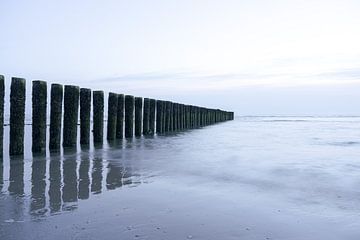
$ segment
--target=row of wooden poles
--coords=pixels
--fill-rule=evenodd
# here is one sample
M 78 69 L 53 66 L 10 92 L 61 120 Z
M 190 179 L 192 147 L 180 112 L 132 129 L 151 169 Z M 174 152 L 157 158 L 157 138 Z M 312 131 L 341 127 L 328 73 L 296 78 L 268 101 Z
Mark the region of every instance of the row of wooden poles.
M 216 109 L 211 109 L 165 101 L 114 93 L 110 92 L 108 96 L 107 140 L 137 137 L 148 135 L 160 134 L 205 126 L 216 123 L 234 119 L 234 113 Z M 70 85 L 51 84 L 49 150 L 58 150 L 61 146 L 61 129 L 62 131 L 62 147 L 73 147 L 77 145 L 77 130 L 79 111 L 80 107 L 80 144 L 85 145 L 90 144 L 91 110 L 91 101 L 93 114 L 93 143 L 99 143 L 103 142 L 104 122 L 104 91 L 91 91 L 91 89 Z M 13 77 L 11 81 L 10 106 L 10 136 L 9 155 L 21 155 L 24 151 L 24 131 L 25 111 L 26 79 Z M 43 152 L 46 148 L 47 94 L 47 82 L 38 80 L 32 82 L 32 152 Z M 4 76 L 0 76 L 0 152 L 3 153 L 4 96 Z

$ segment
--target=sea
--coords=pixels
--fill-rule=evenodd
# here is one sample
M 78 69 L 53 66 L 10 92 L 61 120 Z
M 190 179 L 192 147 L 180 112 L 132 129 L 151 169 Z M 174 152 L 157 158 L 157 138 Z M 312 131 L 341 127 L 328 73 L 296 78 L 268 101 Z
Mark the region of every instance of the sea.
M 238 116 L 235 120 L 181 132 L 109 142 L 105 140 L 102 145 L 93 145 L 35 155 L 31 154 L 31 125 L 25 126 L 25 153 L 23 157 L 8 157 L 9 126 L 5 126 L 4 147 L 4 157 L 0 167 L 0 240 L 12 240 L 117 239 L 160 239 L 248 240 L 360 240 L 360 117 L 352 116 Z

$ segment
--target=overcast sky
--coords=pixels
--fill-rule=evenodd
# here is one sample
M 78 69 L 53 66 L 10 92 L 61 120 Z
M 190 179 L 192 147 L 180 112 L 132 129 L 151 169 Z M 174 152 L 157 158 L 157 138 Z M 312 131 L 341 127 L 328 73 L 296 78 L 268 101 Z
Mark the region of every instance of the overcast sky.
M 4 74 L 8 81 L 11 76 L 23 77 L 28 80 L 41 79 L 51 82 L 70 83 L 93 88 L 146 97 L 152 97 L 236 111 L 236 115 L 274 115 L 278 114 L 305 115 L 360 115 L 360 1 L 336 0 L 192 0 L 57 0 L 0 0 L 0 74 Z

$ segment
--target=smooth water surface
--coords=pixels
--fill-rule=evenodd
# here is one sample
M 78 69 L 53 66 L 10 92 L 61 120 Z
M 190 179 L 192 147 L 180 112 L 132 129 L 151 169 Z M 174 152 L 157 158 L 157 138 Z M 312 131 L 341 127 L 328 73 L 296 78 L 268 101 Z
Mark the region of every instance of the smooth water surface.
M 33 157 L 29 151 L 31 143 L 26 141 L 27 152 L 24 158 L 5 158 L 0 169 L 0 239 L 8 240 L 17 239 L 162 239 L 280 239 L 288 240 L 360 239 L 360 117 L 241 117 L 233 121 L 175 134 L 108 143 L 87 149 L 75 149 Z M 31 139 L 31 126 L 26 126 L 26 139 Z

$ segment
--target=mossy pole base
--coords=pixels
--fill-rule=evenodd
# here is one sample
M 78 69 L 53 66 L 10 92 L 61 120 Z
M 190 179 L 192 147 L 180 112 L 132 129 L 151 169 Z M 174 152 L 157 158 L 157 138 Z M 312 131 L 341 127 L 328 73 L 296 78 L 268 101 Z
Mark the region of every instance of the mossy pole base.
M 116 137 L 116 132 L 117 118 L 118 98 L 118 94 L 110 92 L 108 98 L 108 112 L 107 131 L 107 140 L 114 140 Z
M 156 100 L 154 99 L 150 99 L 149 108 L 149 134 L 153 134 L 152 135 L 155 133 L 155 125 L 156 109 Z
M 25 109 L 25 103 L 26 83 L 25 79 L 19 78 L 12 78 L 11 86 L 10 101 L 10 138 L 9 155 L 22 155 L 24 152 L 24 131 Z
M 104 114 L 104 92 L 102 91 L 93 91 L 93 139 L 94 143 L 101 143 L 103 142 L 103 138 Z
M 32 90 L 32 152 L 43 152 L 46 147 L 46 128 L 47 106 L 47 83 L 44 81 L 33 81 Z
M 62 118 L 62 114 L 63 92 L 63 86 L 59 84 L 52 84 L 51 87 L 50 118 L 50 127 L 49 148 L 51 150 L 56 150 L 60 149 L 61 143 L 61 129 L 62 124 L 61 122 Z
M 0 75 L 0 161 L 2 160 L 3 154 L 3 143 L 4 127 L 3 129 L 4 123 L 4 95 L 5 91 L 4 76 Z M 2 169 L 0 169 L 0 174 L 2 174 Z
M 125 138 L 132 138 L 134 133 L 134 97 L 130 95 L 126 95 L 125 98 Z
M 119 94 L 118 97 L 118 101 L 117 116 L 116 133 L 116 138 L 119 139 L 123 139 L 124 135 L 124 96 L 123 94 Z
M 80 91 L 80 144 L 84 145 L 88 145 L 90 142 L 90 123 L 91 103 L 91 89 L 85 88 L 81 88 Z
M 79 112 L 79 90 L 80 90 L 78 86 L 66 85 L 65 84 L 64 97 L 64 120 L 63 127 L 64 125 L 63 132 L 63 147 L 75 147 L 77 143 L 77 128 Z
M 148 98 L 144 98 L 143 107 L 143 135 L 148 135 L 150 132 L 150 125 L 149 127 L 150 119 L 150 99 Z
M 142 121 L 143 103 L 143 99 L 140 97 L 136 97 L 135 100 L 135 135 L 136 137 L 140 137 L 142 133 Z

